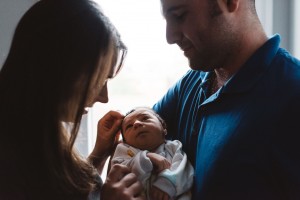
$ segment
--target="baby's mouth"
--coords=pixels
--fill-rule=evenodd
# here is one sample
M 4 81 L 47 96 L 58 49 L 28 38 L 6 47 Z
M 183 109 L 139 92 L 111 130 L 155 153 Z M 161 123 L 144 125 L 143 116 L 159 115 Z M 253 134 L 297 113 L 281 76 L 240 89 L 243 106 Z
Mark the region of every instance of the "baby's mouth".
M 138 132 L 136 135 L 136 137 L 138 137 L 142 135 L 148 133 L 145 131 L 140 131 L 142 132 Z

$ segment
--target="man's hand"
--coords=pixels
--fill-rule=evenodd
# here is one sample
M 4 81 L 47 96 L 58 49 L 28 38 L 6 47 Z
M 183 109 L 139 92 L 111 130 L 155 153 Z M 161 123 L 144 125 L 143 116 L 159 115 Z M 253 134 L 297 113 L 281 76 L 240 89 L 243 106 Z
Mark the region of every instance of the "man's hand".
M 152 186 L 150 193 L 150 199 L 153 200 L 168 200 L 170 199 L 168 194 L 166 193 L 154 186 Z
M 148 153 L 147 154 L 147 155 L 152 163 L 154 167 L 154 169 L 156 173 L 160 173 L 161 171 L 165 169 L 169 169 L 171 165 L 167 159 L 160 155 L 155 153 L 150 152 Z

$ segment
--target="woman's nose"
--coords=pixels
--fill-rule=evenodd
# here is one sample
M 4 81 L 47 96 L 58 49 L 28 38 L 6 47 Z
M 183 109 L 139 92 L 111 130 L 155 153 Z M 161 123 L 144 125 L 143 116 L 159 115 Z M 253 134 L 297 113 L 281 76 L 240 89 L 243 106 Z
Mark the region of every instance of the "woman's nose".
M 108 98 L 108 93 L 107 82 L 106 82 L 100 92 L 98 97 L 97 98 L 98 101 L 102 103 L 107 103 L 109 99 Z

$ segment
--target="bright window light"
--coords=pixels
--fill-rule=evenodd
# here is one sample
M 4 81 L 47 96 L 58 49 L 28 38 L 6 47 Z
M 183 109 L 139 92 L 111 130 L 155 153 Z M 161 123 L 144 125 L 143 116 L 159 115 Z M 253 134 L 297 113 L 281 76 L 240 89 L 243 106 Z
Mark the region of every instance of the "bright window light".
M 162 97 L 170 86 L 174 84 L 189 68 L 187 59 L 183 56 L 183 52 L 175 45 L 170 45 L 166 43 L 165 22 L 161 14 L 160 1 L 156 0 L 95 0 L 102 8 L 105 14 L 108 16 L 119 31 L 123 40 L 128 48 L 128 52 L 123 69 L 117 77 L 108 82 L 109 103 L 105 104 L 97 103 L 94 106 L 84 118 L 76 145 L 80 152 L 85 156 L 89 154 L 94 146 L 97 132 L 96 131 L 98 121 L 104 114 L 110 110 L 118 110 L 124 114 L 136 106 L 151 106 Z M 273 0 L 257 1 L 257 8 L 259 16 L 266 31 L 269 36 L 273 35 L 272 28 L 272 12 L 273 14 L 272 5 Z M 104 173 L 101 178 L 105 179 L 106 174 Z M 300 26 L 297 26 L 298 34 Z
M 110 110 L 119 110 L 124 114 L 136 106 L 152 106 L 155 102 L 159 100 L 169 87 L 189 69 L 187 60 L 184 56 L 182 51 L 175 45 L 169 45 L 166 40 L 165 35 L 165 21 L 161 13 L 159 0 L 95 0 L 101 7 L 105 13 L 120 32 L 122 39 L 128 48 L 128 51 L 124 66 L 119 74 L 113 79 L 108 82 L 109 102 L 106 104 L 96 103 L 90 111 L 88 115 L 84 117 L 77 141 L 77 146 L 81 153 L 86 156 L 90 152 L 94 146 L 97 132 L 97 122 L 104 114 Z

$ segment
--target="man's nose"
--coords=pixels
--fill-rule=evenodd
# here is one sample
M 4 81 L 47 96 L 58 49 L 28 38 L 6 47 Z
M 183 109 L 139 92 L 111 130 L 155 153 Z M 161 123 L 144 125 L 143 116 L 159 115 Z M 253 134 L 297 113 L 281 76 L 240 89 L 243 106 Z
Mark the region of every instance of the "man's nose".
M 168 23 L 167 21 L 166 28 L 166 39 L 169 44 L 173 44 L 178 43 L 181 39 L 182 35 L 180 30 L 178 26 L 171 23 Z

